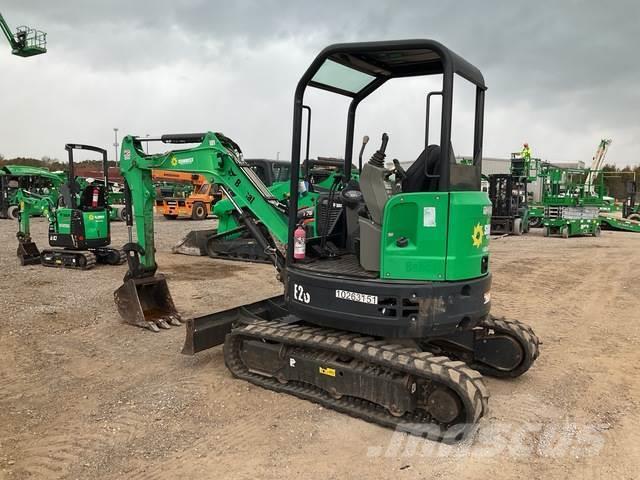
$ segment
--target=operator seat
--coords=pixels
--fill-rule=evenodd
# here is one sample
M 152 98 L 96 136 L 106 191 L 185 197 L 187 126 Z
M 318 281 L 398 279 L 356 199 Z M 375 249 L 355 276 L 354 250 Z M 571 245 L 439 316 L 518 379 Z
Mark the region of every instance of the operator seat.
M 438 169 L 441 159 L 441 147 L 438 145 L 429 145 L 419 156 L 408 169 L 405 177 L 402 181 L 402 192 L 407 193 L 436 191 L 438 186 L 439 177 L 434 175 L 438 175 Z M 455 156 L 452 148 L 450 148 L 449 157 L 450 163 L 455 163 Z M 427 173 L 435 177 L 425 176 L 425 163 Z

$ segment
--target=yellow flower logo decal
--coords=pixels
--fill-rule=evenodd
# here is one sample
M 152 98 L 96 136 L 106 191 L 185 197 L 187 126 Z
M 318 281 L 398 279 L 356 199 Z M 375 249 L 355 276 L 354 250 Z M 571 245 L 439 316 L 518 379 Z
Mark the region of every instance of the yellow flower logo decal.
M 473 233 L 471 237 L 472 237 L 473 246 L 479 248 L 482 244 L 482 242 L 484 234 L 483 227 L 478 223 L 474 228 Z
M 176 166 L 178 165 L 178 161 L 176 157 L 172 157 L 171 160 L 171 165 L 175 167 Z

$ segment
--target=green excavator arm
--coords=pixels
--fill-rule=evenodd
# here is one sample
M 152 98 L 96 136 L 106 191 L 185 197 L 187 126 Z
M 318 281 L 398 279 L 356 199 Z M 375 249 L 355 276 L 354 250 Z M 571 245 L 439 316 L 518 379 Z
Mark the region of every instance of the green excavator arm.
M 50 197 L 42 195 L 35 194 L 19 188 L 16 192 L 16 198 L 19 206 L 18 225 L 18 231 L 16 235 L 18 242 L 17 256 L 22 265 L 30 265 L 40 263 L 40 252 L 31 238 L 30 231 L 30 218 L 33 216 L 45 216 L 50 223 L 55 221 L 55 216 L 53 212 L 55 207 Z
M 219 186 L 237 211 L 241 220 L 258 243 L 268 252 L 274 264 L 279 268 L 284 260 L 288 231 L 287 206 L 275 197 L 243 159 L 240 147 L 232 140 L 222 134 L 209 131 L 204 133 L 164 135 L 156 139 L 144 138 L 144 141 L 159 141 L 169 144 L 197 143 L 197 147 L 173 150 L 160 154 L 148 154 L 144 152 L 140 138 L 127 135 L 122 142 L 120 168 L 125 181 L 125 199 L 127 206 L 127 224 L 129 228 L 129 242 L 123 248 L 127 253 L 129 267 L 124 283 L 115 293 L 115 298 L 120 314 L 126 322 L 154 330 L 180 320 L 172 300 L 165 279 L 156 273 L 157 265 L 155 255 L 153 206 L 155 202 L 155 190 L 152 179 L 152 170 L 158 169 L 201 174 Z M 257 227 L 256 218 L 269 233 L 265 236 L 264 229 Z M 133 240 L 134 226 L 137 239 Z
M 125 180 L 131 201 L 133 222 L 135 226 L 141 268 L 140 272 L 130 272 L 132 277 L 155 273 L 156 264 L 155 257 L 153 211 L 155 196 L 155 189 L 152 180 L 152 170 L 159 169 L 201 174 L 210 179 L 223 189 L 232 203 L 245 207 L 266 226 L 276 244 L 285 245 L 287 241 L 287 218 L 285 205 L 272 195 L 248 164 L 243 161 L 240 149 L 233 141 L 220 133 L 208 132 L 200 134 L 178 135 L 165 135 L 160 139 L 168 143 L 185 143 L 197 140 L 201 140 L 197 147 L 170 151 L 162 154 L 149 155 L 143 151 L 140 140 L 132 136 L 123 138 L 120 163 L 121 172 Z

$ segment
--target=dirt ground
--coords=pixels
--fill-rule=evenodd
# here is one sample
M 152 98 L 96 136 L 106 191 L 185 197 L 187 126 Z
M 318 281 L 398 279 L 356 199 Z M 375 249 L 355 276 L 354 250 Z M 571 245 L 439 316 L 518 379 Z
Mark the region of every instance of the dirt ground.
M 221 347 L 190 357 L 179 354 L 185 334 L 182 327 L 156 334 L 121 324 L 113 302 L 113 291 L 119 286 L 126 267 L 101 267 L 85 272 L 58 270 L 37 266 L 19 268 L 15 255 L 15 223 L 0 219 L 0 401 L 0 479 L 117 479 L 228 478 L 233 479 L 458 478 L 462 479 L 561 478 L 637 478 L 640 455 L 640 235 L 607 231 L 599 238 L 543 238 L 539 229 L 527 236 L 504 238 L 492 241 L 493 312 L 530 323 L 542 339 L 541 356 L 531 371 L 515 381 L 486 379 L 491 394 L 490 413 L 481 422 L 477 434 L 461 445 L 444 446 L 387 430 L 295 398 L 269 392 L 232 378 L 223 364 Z M 198 223 L 157 221 L 157 232 L 160 270 L 166 274 L 176 305 L 185 317 L 217 311 L 277 294 L 281 289 L 270 266 L 235 263 L 169 254 L 170 246 Z M 124 224 L 114 224 L 113 243 L 120 246 L 127 239 Z M 37 220 L 33 229 L 36 242 L 45 246 L 45 222 Z

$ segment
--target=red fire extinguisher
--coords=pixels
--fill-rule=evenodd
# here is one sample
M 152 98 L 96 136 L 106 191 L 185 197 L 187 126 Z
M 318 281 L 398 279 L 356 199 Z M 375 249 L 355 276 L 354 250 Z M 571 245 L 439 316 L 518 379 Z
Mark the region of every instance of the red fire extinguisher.
M 96 208 L 97 206 L 98 208 L 99 189 L 96 187 L 93 188 L 92 201 L 92 207 Z
M 294 232 L 294 259 L 305 259 L 306 243 L 306 232 L 303 226 L 299 225 Z

